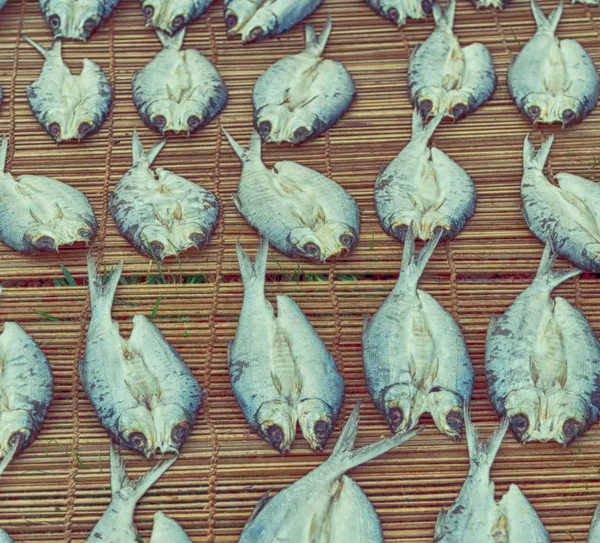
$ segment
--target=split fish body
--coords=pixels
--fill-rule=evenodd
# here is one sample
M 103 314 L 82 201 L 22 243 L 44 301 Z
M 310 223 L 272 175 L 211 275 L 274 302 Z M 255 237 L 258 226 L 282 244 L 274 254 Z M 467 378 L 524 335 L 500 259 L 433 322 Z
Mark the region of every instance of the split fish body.
M 297 304 L 287 296 L 277 296 L 277 316 L 272 305 L 265 297 L 264 290 L 268 245 L 265 240 L 261 240 L 254 265 L 238 243 L 237 252 L 244 288 L 244 299 L 235 337 L 228 350 L 228 364 L 233 392 L 249 425 L 278 450 L 283 453 L 290 449 L 294 440 L 298 421 L 305 438 L 314 450 L 322 450 L 340 413 L 344 395 L 344 384 L 332 356 Z
M 154 525 L 149 543 L 191 543 L 190 539 L 178 523 L 163 513 L 157 512 L 154 516 Z

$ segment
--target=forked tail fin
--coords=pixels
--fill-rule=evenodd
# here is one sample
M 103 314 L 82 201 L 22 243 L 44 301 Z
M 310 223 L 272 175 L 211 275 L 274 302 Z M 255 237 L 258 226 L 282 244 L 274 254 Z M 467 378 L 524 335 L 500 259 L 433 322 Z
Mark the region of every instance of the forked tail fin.
M 152 165 L 157 156 L 167 142 L 166 138 L 153 145 L 148 151 L 145 151 L 136 129 L 134 128 L 132 143 L 133 167 L 143 161 L 146 161 L 148 166 Z
M 316 58 L 320 58 L 323 54 L 330 36 L 332 29 L 332 18 L 330 14 L 328 19 L 324 25 L 319 36 L 317 36 L 314 27 L 308 23 L 305 27 L 305 40 L 306 44 L 305 51 L 310 54 L 315 56 Z

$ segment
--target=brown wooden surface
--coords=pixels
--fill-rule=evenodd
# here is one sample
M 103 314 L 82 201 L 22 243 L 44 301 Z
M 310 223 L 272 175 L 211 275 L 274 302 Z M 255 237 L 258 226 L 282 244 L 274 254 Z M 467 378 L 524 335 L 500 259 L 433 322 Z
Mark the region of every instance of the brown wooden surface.
M 275 39 L 248 46 L 225 38 L 220 0 L 189 28 L 185 46 L 196 46 L 216 63 L 230 90 L 230 101 L 218 121 L 191 137 L 173 136 L 156 162 L 218 193 L 224 213 L 208 247 L 182 256 L 182 275 L 207 275 L 207 281 L 196 285 L 124 285 L 118 291 L 113 314 L 127 335 L 135 312 L 150 315 L 162 296 L 154 321 L 187 361 L 207 393 L 204 408 L 179 460 L 139 504 L 135 518 L 144 541 L 149 539 L 153 513 L 160 509 L 179 521 L 194 541 L 234 543 L 257 501 L 267 489 L 284 488 L 323 461 L 339 433 L 338 427 L 324 454 L 311 454 L 300 435 L 290 455 L 281 457 L 248 429 L 230 390 L 226 361 L 227 342 L 233 337 L 242 297 L 234 248 L 237 238 L 252 252 L 258 239 L 234 208 L 230 195 L 236 188 L 241 165 L 218 130 L 221 123 L 243 144 L 251 133 L 251 89 L 258 75 L 278 58 L 301 50 L 303 37 L 301 25 Z M 411 110 L 407 99 L 406 74 L 410 49 L 428 36 L 433 21 L 412 21 L 400 32 L 358 0 L 327 0 L 310 20 L 320 26 L 331 12 L 335 28 L 326 55 L 344 62 L 356 81 L 359 95 L 348 114 L 327 134 L 298 148 L 269 146 L 263 150 L 267 165 L 284 158 L 296 160 L 330 174 L 356 197 L 363 213 L 362 238 L 356 253 L 325 267 L 301 262 L 302 272 L 319 275 L 320 281 L 286 280 L 280 268 L 290 275 L 298 264 L 275 253 L 271 254 L 269 294 L 286 293 L 295 298 L 335 355 L 347 384 L 344 418 L 358 399 L 364 400 L 359 444 L 367 444 L 389 433 L 367 394 L 362 371 L 360 344 L 363 315 L 373 313 L 393 286 L 402 247 L 379 228 L 372 201 L 372 187 L 380 167 L 388 163 L 409 139 Z M 508 63 L 535 30 L 528 2 L 517 0 L 504 12 L 476 11 L 467 1 L 459 0 L 455 29 L 463 44 L 483 41 L 493 53 L 500 84 L 493 98 L 477 113 L 455 125 L 445 122 L 435 135 L 435 142 L 471 174 L 479 192 L 478 212 L 458 239 L 438 247 L 421 285 L 454 314 L 467 339 L 477 373 L 472 417 L 487 436 L 498 421 L 487 400 L 482 368 L 485 333 L 490 314 L 502 312 L 532 279 L 542 250 L 521 218 L 519 193 L 522 141 L 531 128 L 512 105 L 505 83 Z M 85 275 L 86 248 L 75 247 L 55 255 L 26 257 L 0 245 L 0 281 L 8 286 L 0 299 L 0 322 L 16 320 L 38 341 L 50 359 L 56 380 L 54 402 L 39 438 L 0 478 L 0 524 L 17 542 L 84 541 L 109 501 L 108 440 L 78 382 L 77 361 L 84 345 L 89 308 L 85 286 L 56 288 L 49 280 L 63 278 L 62 262 L 79 282 Z M 158 275 L 148 259 L 137 254 L 119 234 L 107 210 L 108 193 L 131 164 L 131 129 L 136 126 L 147 146 L 159 139 L 141 123 L 130 97 L 131 78 L 161 47 L 152 30 L 145 27 L 138 0 L 122 0 L 113 17 L 86 44 L 67 42 L 63 48 L 66 61 L 77 72 L 84 56 L 102 64 L 117 91 L 114 108 L 102 130 L 83 143 L 55 145 L 30 113 L 24 90 L 41 69 L 42 57 L 18 37 L 22 32 L 48 46 L 51 38 L 36 1 L 11 0 L 0 16 L 0 81 L 6 96 L 0 110 L 0 131 L 10 134 L 9 167 L 14 174 L 35 173 L 53 176 L 86 192 L 102 225 L 93 247 L 100 260 L 109 266 L 124 258 L 126 277 Z M 448 441 L 424 416 L 425 431 L 409 443 L 352 473 L 378 509 L 388 543 L 431 541 L 437 512 L 454 500 L 469 466 L 465 442 Z M 584 541 L 600 491 L 600 440 L 597 426 L 568 450 L 554 443 L 520 446 L 508 435 L 492 472 L 499 496 L 517 482 L 536 508 L 555 541 Z M 566 130 L 542 128 L 557 133 L 549 166 L 552 172 L 569 171 L 597 180 L 596 158 L 600 159 L 600 113 L 596 111 L 582 123 Z M 600 65 L 599 9 L 568 4 L 558 31 L 559 37 L 576 37 Z M 594 276 L 570 281 L 556 291 L 581 308 L 600 333 L 600 284 Z M 152 464 L 125 452 L 130 475 L 137 476 Z M 177 283 L 180 266 L 170 260 L 164 272 L 168 282 Z

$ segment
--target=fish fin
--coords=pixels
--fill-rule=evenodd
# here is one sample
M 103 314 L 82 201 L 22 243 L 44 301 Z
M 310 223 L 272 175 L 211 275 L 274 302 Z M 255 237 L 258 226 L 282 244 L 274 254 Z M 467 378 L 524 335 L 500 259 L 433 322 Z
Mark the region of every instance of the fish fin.
M 415 273 L 417 278 L 421 276 L 441 238 L 443 231 L 441 228 L 437 228 L 434 237 L 429 239 L 417 257 L 415 259 L 415 237 L 411 223 L 407 230 L 405 239 L 400 273 L 406 272 L 410 269 L 410 273 Z
M 242 206 L 241 201 L 238 194 L 236 193 L 232 193 L 232 198 L 235 206 L 240 213 L 242 213 Z
M 440 27 L 445 25 L 451 29 L 453 28 L 454 20 L 455 16 L 456 4 L 455 0 L 448 0 L 444 11 L 439 3 L 440 2 L 434 2 L 432 6 L 432 10 L 436 26 Z
M 0 476 L 15 456 L 20 443 L 20 441 L 15 442 L 8 450 L 5 455 L 0 462 Z
M 549 28 L 554 33 L 556 30 L 562 15 L 563 7 L 563 1 L 560 0 L 558 7 L 553 10 L 547 18 L 535 0 L 531 0 L 531 6 L 536 24 L 539 30 Z
M 2 138 L 0 145 L 0 174 L 5 172 L 7 154 L 8 150 L 8 137 L 3 133 Z
M 332 457 L 348 452 L 353 451 L 356 437 L 357 436 L 360 414 L 361 400 L 355 406 L 342 431 L 331 454 Z
M 427 144 L 433 135 L 435 131 L 443 119 L 445 114 L 441 110 L 429 123 L 425 124 L 424 120 L 418 109 L 416 107 L 413 111 L 412 124 L 412 133 L 411 140 L 420 140 Z
M 261 498 L 257 504 L 246 522 L 246 526 L 247 525 L 251 524 L 257 517 L 267 504 L 270 498 L 272 491 L 270 488 Z
M 543 171 L 549 155 L 552 145 L 554 139 L 554 135 L 549 135 L 547 139 L 542 144 L 537 152 L 535 151 L 535 147 L 527 135 L 524 139 L 523 158 L 524 167 L 530 166 L 535 168 L 540 171 Z
M 132 145 L 133 165 L 135 166 L 143 160 L 147 161 L 149 166 L 153 163 L 159 153 L 167 142 L 167 137 L 152 146 L 148 151 L 145 151 L 136 128 L 134 128 L 132 139 Z
M 111 492 L 113 496 L 129 483 L 129 479 L 126 470 L 124 462 L 116 446 L 111 441 L 110 448 L 110 464 L 111 486 Z
M 255 260 L 253 264 L 250 258 L 241 246 L 239 239 L 236 244 L 236 249 L 240 271 L 245 289 L 255 289 L 264 294 L 264 287 L 269 245 L 267 239 L 261 237 L 259 243 Z
M 172 36 L 156 28 L 155 29 L 157 36 L 164 48 L 173 48 L 179 50 L 182 48 L 186 32 L 186 28 L 185 25 L 182 29 Z
M 160 461 L 141 477 L 130 483 L 134 490 L 134 496 L 135 502 L 139 501 L 142 497 L 160 478 L 172 465 L 176 461 L 179 456 L 178 453 L 171 458 L 167 460 Z
M 50 50 L 44 47 L 32 39 L 26 34 L 22 34 L 22 38 L 30 45 L 38 51 L 44 58 L 48 58 L 50 51 L 57 47 L 57 51 L 61 54 L 61 40 L 57 39 L 54 43 L 55 43 Z
M 96 304 L 101 299 L 106 299 L 109 307 L 112 305 L 115 294 L 123 268 L 123 261 L 120 262 L 116 270 L 111 272 L 104 283 L 98 276 L 96 269 L 96 263 L 90 251 L 87 258 L 90 297 L 90 301 L 92 306 Z
M 261 139 L 260 135 L 256 130 L 252 133 L 248 149 L 246 149 L 236 142 L 224 127 L 221 127 L 222 130 L 234 151 L 238 156 L 242 163 L 246 162 L 252 159 L 261 159 Z
M 534 385 L 537 385 L 537 383 L 539 379 L 539 371 L 534 358 L 530 356 L 530 372 L 532 380 Z
M 502 419 L 500 424 L 494 431 L 486 443 L 484 444 L 479 441 L 477 429 L 472 423 L 470 416 L 470 410 L 469 405 L 465 402 L 463 409 L 467 442 L 470 459 L 472 464 L 481 464 L 480 455 L 483 453 L 486 457 L 486 465 L 491 468 L 498 451 L 500 447 L 509 423 L 506 417 Z
M 488 340 L 495 326 L 499 319 L 499 318 L 496 314 L 492 314 L 489 321 L 486 334 L 486 341 Z
M 547 241 L 544 250 L 534 281 L 538 281 L 542 280 L 546 281 L 551 285 L 553 289 L 565 281 L 582 273 L 582 269 L 574 268 L 566 270 L 554 271 L 553 268 L 558 255 L 553 253 L 552 245 L 550 241 Z
M 305 27 L 305 36 L 306 46 L 305 51 L 319 58 L 323 55 L 332 30 L 332 18 L 330 14 L 318 37 L 317 36 L 313 26 L 308 23 Z

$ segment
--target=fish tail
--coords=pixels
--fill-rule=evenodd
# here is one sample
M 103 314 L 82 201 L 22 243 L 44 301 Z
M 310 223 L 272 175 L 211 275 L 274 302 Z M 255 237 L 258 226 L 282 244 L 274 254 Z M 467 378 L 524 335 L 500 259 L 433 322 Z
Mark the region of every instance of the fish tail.
M 8 137 L 3 133 L 2 138 L 0 145 L 0 173 L 5 173 L 6 162 L 8 147 Z
M 132 144 L 133 166 L 144 160 L 147 161 L 149 167 L 153 163 L 159 153 L 167 142 L 166 138 L 153 145 L 148 151 L 145 151 L 136 129 L 134 127 L 134 131 L 132 139 Z
M 451 29 L 453 28 L 454 20 L 455 16 L 456 4 L 455 0 L 448 0 L 444 11 L 438 2 L 434 2 L 432 8 L 434 19 L 436 26 L 446 26 Z
M 531 0 L 531 6 L 536 24 L 539 30 L 543 30 L 550 29 L 554 34 L 561 18 L 563 9 L 563 1 L 560 0 L 558 7 L 553 10 L 547 18 L 535 0 Z
M 530 141 L 528 136 L 525 136 L 523 152 L 523 158 L 524 168 L 532 167 L 538 170 L 543 171 L 549 155 L 552 145 L 554 139 L 554 135 L 549 135 L 547 139 L 542 143 L 538 151 L 536 152 L 534 144 Z
M 535 281 L 544 281 L 553 289 L 565 281 L 582 273 L 582 270 L 577 268 L 573 268 L 566 270 L 560 270 L 558 271 L 552 270 L 558 256 L 553 250 L 552 240 L 547 240 L 542 257 L 536 274 Z M 551 233 L 551 238 L 554 236 Z
M 407 230 L 406 237 L 404 243 L 403 253 L 400 274 L 408 272 L 414 275 L 417 279 L 420 278 L 441 238 L 443 232 L 441 228 L 437 228 L 434 237 L 429 239 L 417 257 L 415 254 L 415 235 L 413 229 L 412 221 Z
M 260 135 L 257 131 L 253 131 L 250 141 L 248 150 L 246 149 L 236 142 L 224 127 L 221 127 L 222 130 L 234 151 L 243 163 L 257 157 L 259 160 L 261 157 L 261 139 Z
M 358 402 L 345 425 L 331 454 L 331 459 L 342 457 L 344 458 L 343 468 L 344 472 L 367 462 L 378 457 L 401 444 L 409 440 L 420 432 L 421 428 L 405 433 L 399 433 L 355 450 L 355 442 L 358 430 L 360 407 L 361 403 Z
M 4 457 L 0 462 L 0 476 L 6 468 L 10 463 L 16 454 L 17 450 L 19 446 L 19 440 L 16 444 L 15 442 L 8 450 Z
M 122 271 L 123 265 L 122 260 L 116 270 L 111 272 L 106 280 L 99 277 L 96 270 L 96 264 L 90 251 L 87 258 L 88 272 L 90 295 L 90 300 L 92 307 L 97 304 L 101 300 L 105 300 L 108 307 L 112 307 L 114 297 Z
M 470 410 L 469 405 L 465 403 L 463 410 L 464 414 L 467 442 L 471 464 L 481 466 L 483 461 L 486 467 L 491 468 L 502 442 L 508 426 L 508 418 L 503 418 L 500 424 L 494 431 L 486 443 L 482 443 L 479 439 L 477 430 L 470 417 Z M 481 455 L 484 455 L 484 460 Z
M 172 36 L 156 28 L 155 29 L 157 36 L 164 48 L 172 48 L 177 50 L 181 50 L 184 41 L 186 30 L 185 26 Z
M 330 36 L 332 29 L 332 18 L 330 14 L 321 31 L 320 35 L 317 37 L 313 26 L 308 23 L 305 27 L 305 33 L 306 51 L 319 59 L 323 54 Z
M 265 238 L 261 238 L 259 243 L 255 260 L 253 264 L 250 258 L 241 246 L 239 240 L 237 241 L 236 248 L 239 266 L 245 291 L 258 291 L 262 294 L 264 290 L 268 252 L 268 242 Z
M 61 53 L 61 39 L 56 40 L 52 48 L 49 50 L 44 47 L 32 39 L 26 34 L 22 34 L 22 38 L 30 45 L 36 49 L 40 54 L 46 58 L 48 58 L 49 52 L 55 48 L 55 46 L 59 54 Z
M 411 139 L 423 141 L 426 146 L 444 117 L 444 112 L 440 111 L 429 123 L 425 124 L 424 120 L 418 109 L 416 107 L 413 112 L 412 123 L 412 134 Z

